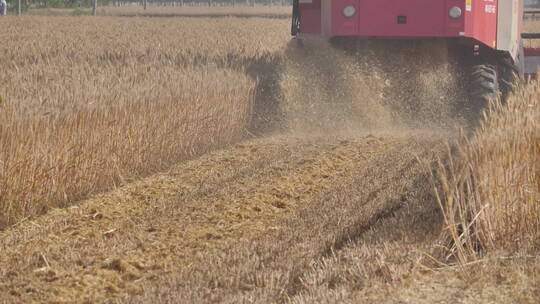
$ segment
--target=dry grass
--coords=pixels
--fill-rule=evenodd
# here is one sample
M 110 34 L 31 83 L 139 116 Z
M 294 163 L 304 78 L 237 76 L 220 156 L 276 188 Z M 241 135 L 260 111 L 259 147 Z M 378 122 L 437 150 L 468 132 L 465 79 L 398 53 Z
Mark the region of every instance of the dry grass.
M 257 80 L 245 74 L 253 64 L 274 60 L 287 38 L 280 21 L 260 20 L 237 20 L 217 21 L 209 19 L 173 21 L 169 20 L 134 20 L 75 18 L 50 19 L 37 17 L 16 19 L 7 17 L 0 20 L 1 33 L 0 84 L 0 222 L 0 229 L 23 218 L 42 213 L 49 208 L 63 206 L 136 178 L 164 169 L 178 161 L 241 138 L 250 121 Z
M 0 233 L 0 298 L 9 302 L 108 302 L 241 302 L 256 298 L 258 302 L 277 302 L 298 295 L 300 299 L 317 290 L 316 285 L 304 286 L 298 283 L 310 279 L 312 266 L 327 260 L 357 238 L 361 247 L 354 261 L 365 261 L 364 268 L 352 270 L 336 283 L 346 284 L 351 292 L 372 281 L 398 280 L 411 271 L 409 259 L 418 255 L 412 248 L 425 245 L 424 241 L 437 237 L 432 226 L 439 218 L 436 206 L 425 199 L 429 185 L 415 156 L 431 159 L 444 147 L 438 137 L 431 134 L 362 136 L 358 134 L 353 137 L 335 137 L 295 138 L 287 135 L 254 140 L 174 166 L 171 170 L 92 198 L 71 208 L 59 209 Z M 374 234 L 368 231 L 398 211 L 394 219 Z M 329 285 L 336 270 L 341 278 L 341 269 L 327 269 Z M 396 261 L 396 266 L 381 267 L 381 259 Z
M 507 106 L 493 105 L 489 110 L 485 121 L 472 138 L 463 140 L 456 150 L 446 166 L 440 165 L 442 192 L 438 193 L 438 200 L 445 213 L 445 220 L 448 227 L 447 234 L 452 240 L 449 257 L 454 255 L 463 264 L 490 251 L 501 249 L 513 251 L 518 250 L 530 251 L 540 249 L 540 96 L 540 84 L 535 81 L 523 88 L 519 89 L 508 101 Z

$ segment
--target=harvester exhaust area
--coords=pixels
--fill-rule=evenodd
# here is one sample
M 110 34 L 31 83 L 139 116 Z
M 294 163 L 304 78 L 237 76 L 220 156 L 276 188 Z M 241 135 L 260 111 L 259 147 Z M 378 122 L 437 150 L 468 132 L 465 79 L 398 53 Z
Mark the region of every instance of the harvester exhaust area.
M 515 84 L 521 78 L 535 78 L 540 62 L 540 48 L 525 48 L 525 40 L 540 39 L 540 33 L 522 33 L 524 16 L 530 16 L 524 10 L 523 0 L 408 0 L 404 1 L 386 0 L 344 0 L 340 1 L 322 0 L 293 0 L 293 12 L 291 34 L 300 41 L 313 39 L 364 41 L 383 40 L 411 41 L 444 41 L 448 47 L 447 53 L 458 60 L 451 61 L 467 71 L 467 90 L 471 101 L 483 103 L 499 96 L 504 100 Z

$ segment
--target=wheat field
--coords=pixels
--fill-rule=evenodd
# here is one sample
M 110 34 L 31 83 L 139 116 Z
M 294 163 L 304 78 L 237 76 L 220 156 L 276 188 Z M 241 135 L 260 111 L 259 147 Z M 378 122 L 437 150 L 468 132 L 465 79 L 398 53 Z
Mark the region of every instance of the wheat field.
M 58 17 L 36 16 L 0 18 L 0 183 L 0 303 L 50 302 L 55 303 L 338 303 L 536 303 L 540 295 L 539 220 L 540 184 L 540 85 L 535 81 L 520 84 L 505 105 L 495 103 L 481 116 L 454 115 L 450 101 L 463 102 L 455 91 L 453 70 L 446 65 L 435 64 L 412 49 L 410 57 L 360 62 L 361 56 L 317 41 L 318 50 L 299 48 L 289 41 L 289 21 L 281 17 L 281 10 L 257 8 L 173 9 L 173 18 L 165 8 L 151 8 L 147 11 L 164 18 L 124 18 L 117 15 L 142 16 L 140 8 L 113 8 L 102 12 L 116 17 Z M 402 64 L 405 58 L 428 65 L 413 70 Z M 455 130 L 473 125 L 464 136 Z M 65 16 L 65 10 L 41 12 Z M 388 73 L 385 64 L 399 67 Z
M 439 164 L 441 191 L 437 191 L 438 201 L 445 213 L 445 219 L 447 226 L 446 234 L 452 241 L 448 249 L 450 257 L 454 257 L 463 264 L 479 259 L 487 253 L 499 250 L 535 252 L 540 248 L 540 110 L 539 104 L 540 86 L 536 80 L 523 87 L 518 88 L 505 106 L 495 100 L 486 113 L 486 118 L 473 137 L 463 139 L 449 158 L 448 162 Z
M 141 6 L 103 6 L 98 8 L 97 13 L 100 16 L 140 17 L 198 17 L 221 18 L 258 18 L 281 19 L 290 19 L 291 15 L 291 7 L 287 6 L 238 6 L 234 7 L 228 6 L 192 6 L 188 5 L 184 6 L 155 6 L 149 5 L 146 10 Z M 40 8 L 38 9 L 29 9 L 28 14 L 36 16 L 62 16 L 89 15 L 93 12 L 88 8 L 78 8 L 74 9 L 66 8 Z
M 27 17 L 28 18 L 0 20 L 1 33 L 0 66 L 0 148 L 0 227 L 4 228 L 24 218 L 42 213 L 51 207 L 60 207 L 157 171 L 164 170 L 180 160 L 189 158 L 243 137 L 250 121 L 257 79 L 245 73 L 251 64 L 272 60 L 278 54 L 288 39 L 284 32 L 285 22 L 262 20 L 228 20 L 223 23 L 211 19 L 191 20 L 141 20 Z

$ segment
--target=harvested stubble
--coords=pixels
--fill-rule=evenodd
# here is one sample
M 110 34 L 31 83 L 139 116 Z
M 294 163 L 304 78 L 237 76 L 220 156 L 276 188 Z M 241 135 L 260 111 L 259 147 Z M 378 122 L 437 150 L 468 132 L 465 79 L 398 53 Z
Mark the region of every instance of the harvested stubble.
M 397 136 L 382 134 L 376 137 L 357 134 L 352 137 L 326 137 L 303 138 L 280 136 L 254 140 L 177 165 L 167 172 L 138 181 L 111 192 L 96 196 L 70 208 L 59 209 L 0 233 L 0 298 L 10 302 L 149 302 L 245 302 L 253 298 L 261 302 L 277 302 L 302 291 L 297 282 L 316 260 L 344 246 L 348 240 L 358 238 L 376 222 L 390 216 L 397 210 L 405 210 L 409 200 L 426 192 L 415 188 L 423 169 L 415 159 L 415 154 L 429 160 L 444 146 L 430 134 Z M 370 260 L 369 272 L 360 276 L 375 276 L 378 266 Z M 427 204 L 430 214 L 437 211 L 435 204 Z M 424 239 L 424 233 L 412 233 L 412 238 Z M 375 260 L 380 247 L 368 255 Z M 405 218 L 418 222 L 417 214 Z M 398 269 L 407 273 L 409 264 Z
M 52 207 L 63 206 L 132 179 L 165 169 L 179 160 L 198 154 L 241 137 L 250 119 L 256 81 L 244 73 L 251 63 L 263 61 L 277 56 L 282 36 L 267 34 L 283 32 L 279 21 L 221 20 L 124 20 L 109 18 L 69 18 L 55 19 L 35 18 L 3 18 L 0 22 L 1 57 L 0 90 L 0 229 L 23 218 L 41 213 Z
M 480 127 L 472 138 L 462 140 L 447 165 L 440 164 L 441 190 L 438 194 L 438 200 L 445 213 L 448 238 L 452 240 L 449 249 L 449 257 L 456 257 L 460 263 L 464 264 L 485 254 L 497 250 L 538 252 L 540 245 L 540 84 L 535 81 L 522 88 L 518 89 L 505 106 L 494 102 L 489 109 L 486 120 Z

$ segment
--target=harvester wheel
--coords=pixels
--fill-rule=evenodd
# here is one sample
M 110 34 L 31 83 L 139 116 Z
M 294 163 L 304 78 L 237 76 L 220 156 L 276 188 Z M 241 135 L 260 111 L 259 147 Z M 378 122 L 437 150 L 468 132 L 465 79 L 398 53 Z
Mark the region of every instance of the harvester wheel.
M 499 91 L 498 74 L 497 69 L 495 66 L 487 64 L 480 65 L 472 66 L 471 79 L 471 96 L 475 101 L 485 103 L 489 102 L 489 100 L 496 99 L 499 95 Z
M 523 75 L 524 66 L 522 61 L 519 61 L 516 65 L 511 58 L 506 58 L 501 61 L 501 70 L 500 74 L 501 82 L 500 80 L 501 85 L 502 101 L 505 102 L 510 94 L 514 91 L 515 87 L 519 83 L 520 79 L 519 75 Z M 524 58 L 523 52 L 520 53 L 520 58 Z

